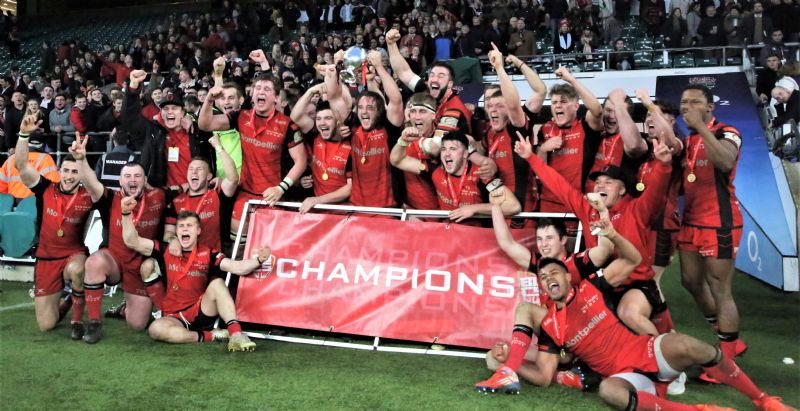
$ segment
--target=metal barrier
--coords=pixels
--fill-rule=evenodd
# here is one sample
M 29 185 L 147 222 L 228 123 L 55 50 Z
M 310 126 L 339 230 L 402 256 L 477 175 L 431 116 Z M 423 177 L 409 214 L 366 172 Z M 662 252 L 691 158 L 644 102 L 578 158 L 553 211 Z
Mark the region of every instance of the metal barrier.
M 318 339 L 302 337 L 293 337 L 268 333 L 252 332 L 245 332 L 250 336 L 256 338 L 314 345 L 387 352 L 422 354 L 474 358 L 485 358 L 485 351 L 446 350 L 429 348 L 412 348 L 381 345 L 381 337 L 373 337 L 372 344 L 362 344 L 329 340 L 327 336 L 323 339 Z M 383 208 L 342 205 L 320 204 L 313 208 L 317 210 L 350 212 L 356 214 L 369 214 L 388 215 L 397 217 L 402 221 L 408 221 L 408 217 L 447 217 L 449 211 L 437 210 L 412 210 L 397 208 Z M 533 218 L 559 218 L 563 219 L 576 218 L 575 214 L 567 213 L 548 213 L 526 212 L 515 215 L 515 217 L 528 219 Z M 249 200 L 244 206 L 243 215 L 247 215 L 257 208 L 270 206 L 264 201 Z M 242 242 L 245 225 L 241 224 L 236 236 L 231 258 L 236 260 L 239 250 L 239 246 Z M 296 209 L 302 204 L 298 202 L 278 202 L 274 206 Z M 582 227 L 579 220 L 578 233 L 574 251 L 578 252 L 581 239 Z M 228 273 L 225 280 L 226 287 L 230 284 L 231 274 Z M 219 319 L 216 320 L 215 327 L 219 326 Z M 417 342 L 408 342 L 412 344 L 425 344 Z M 489 216 L 478 216 L 482 218 L 492 218 Z M 437 344 L 436 338 L 430 344 Z

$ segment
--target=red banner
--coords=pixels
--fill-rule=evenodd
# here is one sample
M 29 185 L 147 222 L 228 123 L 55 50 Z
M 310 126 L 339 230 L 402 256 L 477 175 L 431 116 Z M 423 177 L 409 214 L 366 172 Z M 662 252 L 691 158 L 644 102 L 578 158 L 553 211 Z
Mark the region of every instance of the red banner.
M 517 267 L 498 247 L 491 229 L 445 224 L 323 214 L 307 214 L 262 208 L 252 213 L 245 255 L 249 255 L 252 244 L 269 245 L 277 258 L 272 275 L 264 276 L 257 273 L 240 279 L 236 300 L 238 319 L 246 322 L 387 338 L 483 348 L 488 348 L 500 339 L 509 339 L 517 297 Z M 533 243 L 536 235 L 529 230 L 513 230 L 523 244 Z

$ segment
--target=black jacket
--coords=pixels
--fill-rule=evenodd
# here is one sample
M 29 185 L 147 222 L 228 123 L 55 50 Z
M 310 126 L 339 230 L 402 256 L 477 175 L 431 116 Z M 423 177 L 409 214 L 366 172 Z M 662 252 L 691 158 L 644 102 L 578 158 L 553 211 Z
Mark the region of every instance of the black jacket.
M 141 150 L 140 162 L 144 168 L 150 185 L 154 187 L 166 187 L 168 166 L 166 142 L 168 131 L 157 122 L 145 119 L 141 114 L 141 101 L 139 97 L 140 90 L 132 91 L 126 86 L 120 117 L 121 127 L 133 137 L 133 142 L 136 148 Z M 189 141 L 191 156 L 203 156 L 213 162 L 211 147 L 207 140 L 201 137 L 198 128 L 195 124 L 189 132 Z

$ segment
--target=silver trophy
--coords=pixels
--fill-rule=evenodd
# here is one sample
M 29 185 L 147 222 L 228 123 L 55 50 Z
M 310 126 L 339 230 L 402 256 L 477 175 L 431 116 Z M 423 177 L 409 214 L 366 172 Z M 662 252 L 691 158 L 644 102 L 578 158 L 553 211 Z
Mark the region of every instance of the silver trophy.
M 366 50 L 360 47 L 353 46 L 347 49 L 345 52 L 344 60 L 342 62 L 343 67 L 340 73 L 341 80 L 348 84 L 353 85 L 357 84 L 362 85 L 362 81 L 366 68 L 365 63 L 367 55 Z

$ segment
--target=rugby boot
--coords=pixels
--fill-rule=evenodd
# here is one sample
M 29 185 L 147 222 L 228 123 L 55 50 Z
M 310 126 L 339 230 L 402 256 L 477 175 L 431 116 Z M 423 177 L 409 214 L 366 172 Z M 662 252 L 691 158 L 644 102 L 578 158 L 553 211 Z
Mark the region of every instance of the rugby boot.
M 475 386 L 476 391 L 484 393 L 490 393 L 503 392 L 509 394 L 519 394 L 520 390 L 520 385 L 518 376 L 512 369 L 506 366 L 501 366 L 489 379 L 476 383 Z
M 229 334 L 227 329 L 214 328 L 211 331 L 214 341 L 227 341 L 229 338 Z
M 71 324 L 71 339 L 74 340 L 81 340 L 83 337 L 85 332 L 84 325 L 83 323 L 79 322 L 75 322 Z
M 735 343 L 735 356 L 738 357 L 744 354 L 748 349 L 748 348 L 747 344 L 742 341 L 741 339 L 737 339 Z
M 256 344 L 250 340 L 248 336 L 243 333 L 238 333 L 230 336 L 228 344 L 228 352 L 245 351 L 255 351 Z
M 102 336 L 102 323 L 96 320 L 92 320 L 88 322 L 85 334 L 83 336 L 83 341 L 89 344 L 94 344 L 101 340 Z
M 104 312 L 104 317 L 108 318 L 121 319 L 125 319 L 126 302 L 122 301 L 119 305 L 110 307 L 109 309 Z
M 686 374 L 682 371 L 681 374 L 674 380 L 670 383 L 667 389 L 667 393 L 670 395 L 680 395 L 685 392 Z
M 782 398 L 775 396 L 768 396 L 766 395 L 760 399 L 752 400 L 758 411 L 797 411 L 797 409 L 782 403 Z

